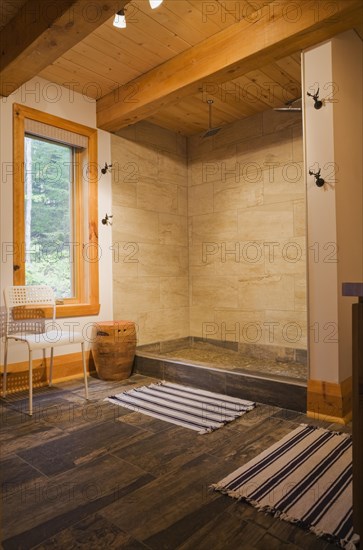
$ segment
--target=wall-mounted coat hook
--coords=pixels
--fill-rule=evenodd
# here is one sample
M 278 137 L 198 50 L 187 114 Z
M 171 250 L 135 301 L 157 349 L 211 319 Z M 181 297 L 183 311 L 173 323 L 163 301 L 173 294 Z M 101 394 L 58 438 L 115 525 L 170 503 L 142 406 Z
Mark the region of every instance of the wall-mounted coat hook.
M 322 187 L 324 185 L 325 181 L 324 179 L 320 177 L 320 175 L 321 169 L 319 168 L 318 172 L 315 173 L 311 170 L 309 170 L 309 175 L 313 175 L 315 178 L 315 182 L 318 187 Z
M 314 102 L 314 108 L 318 110 L 323 106 L 323 102 L 317 98 L 319 98 L 319 87 L 314 95 L 308 92 L 307 93 L 308 96 L 313 98 Z
M 101 221 L 103 225 L 112 225 L 113 221 L 112 222 L 113 215 L 109 215 L 106 213 L 104 218 Z
M 112 169 L 112 164 L 108 165 L 106 162 L 104 168 L 101 169 L 101 173 L 104 174 L 106 174 L 111 167 Z

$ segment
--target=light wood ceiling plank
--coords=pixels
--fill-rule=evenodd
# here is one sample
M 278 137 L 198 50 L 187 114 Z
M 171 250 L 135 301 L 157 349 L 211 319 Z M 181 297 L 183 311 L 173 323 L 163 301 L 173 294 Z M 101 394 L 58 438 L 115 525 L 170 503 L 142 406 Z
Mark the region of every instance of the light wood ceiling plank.
M 150 9 L 149 3 L 142 0 L 134 0 L 129 4 L 127 5 L 125 11 L 127 23 L 127 28 L 123 30 L 126 35 L 134 30 L 137 34 L 144 29 L 147 36 L 152 36 L 166 47 L 170 49 L 175 53 L 179 53 L 192 45 L 180 37 L 177 33 L 177 29 L 164 26 L 157 18 L 158 11 L 163 9 L 163 5 L 157 10 Z
M 220 28 L 214 22 L 203 16 L 203 9 L 201 10 L 188 1 L 180 0 L 176 0 L 176 1 L 165 3 L 165 5 L 183 24 L 189 28 L 193 28 L 199 37 L 198 42 L 220 31 Z M 205 2 L 199 2 L 202 6 L 208 4 Z
M 300 81 L 295 80 L 294 78 L 275 63 L 272 63 L 261 68 L 261 70 L 267 77 L 271 82 L 275 82 L 280 89 L 282 94 L 282 99 L 286 102 L 292 99 L 298 99 L 301 95 L 301 85 Z
M 301 80 L 301 64 L 294 59 L 293 56 L 290 56 L 276 61 L 276 65 L 289 74 L 296 80 Z
M 94 40 L 91 47 L 86 41 L 83 41 L 75 47 L 70 50 L 61 57 L 77 63 L 77 57 L 82 66 L 93 68 L 97 74 L 103 74 L 103 72 L 98 69 L 102 66 L 107 69 L 112 76 L 118 82 L 122 84 L 142 74 L 142 70 L 135 69 L 134 62 L 131 63 L 128 55 L 119 56 L 115 55 L 114 49 L 101 40 L 96 41 L 99 43 L 103 42 L 103 50 L 99 48 L 94 48 Z M 61 65 L 61 60 L 58 61 Z M 109 51 L 107 54 L 107 48 Z
M 89 0 L 58 0 L 55 4 L 54 0 L 28 0 L 8 23 L 2 31 L 2 38 L 0 56 L 0 94 L 7 96 L 58 58 L 108 19 L 117 11 L 124 6 L 127 0 L 104 0 L 100 3 L 94 3 L 90 4 Z
M 186 136 L 197 134 L 203 130 L 200 126 L 185 118 L 185 116 L 173 117 L 172 119 L 165 117 L 162 113 L 158 113 L 154 115 L 147 119 L 147 121 L 153 124 L 172 131 L 181 135 Z
M 146 44 L 133 27 L 134 26 L 130 25 L 128 26 L 132 27 L 132 32 L 123 32 L 129 29 L 119 29 L 113 26 L 112 20 L 102 27 L 102 33 L 98 30 L 98 34 L 104 37 L 108 35 L 108 39 L 111 43 L 120 44 L 126 50 L 132 53 L 140 59 L 144 59 L 147 65 L 152 68 L 161 63 L 160 50 L 160 44 L 158 44 L 155 51 L 154 42 L 151 37 Z M 170 50 L 166 49 L 161 51 L 166 60 L 176 55 Z M 147 36 L 144 35 L 144 39 L 147 40 Z
M 127 25 L 126 29 L 117 29 L 109 25 L 110 30 L 116 31 L 117 35 L 115 42 L 123 42 L 126 38 L 134 44 L 134 48 L 139 48 L 151 52 L 160 59 L 168 59 L 190 47 L 191 44 L 180 38 L 176 33 L 172 33 L 157 21 L 153 16 L 153 12 L 147 3 L 148 9 L 146 13 L 137 7 L 141 3 L 132 2 L 126 7 L 125 14 Z M 132 16 L 128 15 L 131 10 Z
M 258 112 L 262 110 L 265 110 L 273 106 L 268 99 L 268 91 L 263 89 L 251 79 L 247 76 L 251 73 L 247 73 L 247 74 L 232 80 L 229 84 L 233 84 L 236 88 L 236 94 L 244 104 L 251 108 L 253 108 Z
M 255 89 L 257 98 L 258 97 L 264 102 L 271 107 L 275 107 L 280 105 L 291 99 L 296 98 L 296 93 L 292 94 L 288 89 L 283 89 L 279 82 L 268 77 L 263 70 L 255 70 L 246 74 L 246 77 L 251 81 L 250 89 Z
M 223 22 L 225 26 L 244 20 L 250 23 L 255 23 L 262 15 L 262 8 L 272 3 L 276 0 L 265 0 L 262 2 L 256 2 L 253 0 L 214 0 L 214 2 L 207 3 L 203 11 L 207 13 L 208 18 L 212 12 L 216 11 L 221 22 Z M 269 13 L 272 17 L 273 9 L 269 7 Z
M 317 1 L 301 1 L 295 2 L 302 14 L 293 22 L 284 16 L 284 9 L 290 2 L 281 0 L 275 9 L 273 21 L 269 20 L 269 6 L 264 6 L 261 17 L 252 25 L 243 20 L 225 29 L 136 79 L 132 83 L 137 91 L 136 101 L 132 104 L 123 102 L 123 91 L 119 89 L 119 94 L 109 94 L 98 101 L 97 107 L 99 127 L 112 131 L 149 117 L 161 108 L 191 94 L 196 94 L 206 80 L 211 78 L 217 82 L 224 82 L 247 73 L 257 66 L 262 66 L 282 57 L 317 43 L 351 27 L 363 11 L 360 0 L 347 0 L 337 5 L 338 12 L 326 16 L 328 0 L 319 0 L 322 17 L 317 17 L 313 8 Z M 293 60 L 282 64 L 282 68 L 297 79 L 300 72 L 299 64 Z
M 292 58 L 297 62 L 300 67 L 301 65 L 301 51 L 298 51 L 291 55 Z
M 219 96 L 208 94 L 208 97 L 201 93 L 184 99 L 179 102 L 169 106 L 152 116 L 148 120 L 183 134 L 184 135 L 192 135 L 207 129 L 209 124 L 209 107 L 207 103 L 207 99 L 213 99 L 212 112 L 212 126 L 219 126 L 256 113 L 258 109 L 247 105 L 241 100 L 235 97 L 231 100 L 230 95 L 227 102 L 220 88 L 218 88 Z M 264 105 L 263 109 L 267 108 Z
M 200 12 L 200 15 L 202 24 L 208 23 L 211 30 L 211 35 L 226 27 L 233 23 L 234 21 L 228 22 L 230 23 L 225 22 L 223 23 L 221 19 L 220 8 L 217 4 L 216 1 L 207 3 L 200 0 L 187 0 L 192 7 Z
M 102 62 L 95 51 L 93 56 L 91 52 L 88 56 L 78 51 L 71 50 L 62 56 L 62 60 L 58 65 L 65 65 L 68 61 L 78 68 L 78 74 L 81 73 L 85 76 L 92 74 L 93 81 L 100 83 L 103 78 L 113 82 L 113 87 L 108 89 L 109 91 L 131 80 L 133 78 L 127 78 L 128 68 L 127 70 L 127 65 L 123 65 L 105 56 Z M 125 67 L 125 73 L 123 68 L 123 67 Z
M 87 38 L 85 42 L 89 46 L 99 51 L 106 56 L 110 55 L 116 59 L 119 59 L 122 64 L 127 64 L 140 74 L 149 70 L 155 66 L 143 55 L 143 51 L 141 48 L 136 50 L 133 42 L 117 36 L 118 40 L 115 40 L 115 36 L 103 27 L 92 34 L 92 36 Z
M 217 83 L 209 82 L 202 92 L 203 101 L 207 101 L 207 99 L 212 99 L 224 105 L 224 110 L 232 115 L 234 112 L 236 118 L 244 117 L 253 114 L 262 108 L 266 108 L 265 104 L 256 106 L 255 104 L 250 101 L 250 96 L 243 88 L 243 84 L 247 82 L 246 80 L 240 82 L 236 79 L 222 83 Z
M 149 118 L 147 120 L 161 126 L 175 131 L 184 135 L 188 135 L 198 133 L 208 126 L 200 118 L 200 106 L 197 110 L 194 108 L 186 108 L 183 101 L 183 105 L 178 104 L 168 107 L 168 109 L 161 111 Z
M 170 29 L 173 29 L 176 34 L 191 45 L 194 45 L 199 43 L 211 35 L 211 31 L 208 30 L 208 24 L 203 24 L 201 12 L 183 0 L 174 0 L 171 2 L 164 2 L 155 12 L 155 20 L 160 24 Z
M 73 72 L 69 67 L 64 68 L 56 63 L 54 63 L 38 75 L 51 82 L 67 88 L 70 94 L 75 92 L 93 99 L 97 99 L 99 92 L 95 85 L 91 88 L 89 79 L 79 73 L 78 68 L 73 68 Z
M 74 91 L 79 90 L 82 95 L 95 99 L 98 99 L 116 88 L 118 84 L 113 79 L 98 75 L 97 75 L 92 71 L 66 59 L 62 58 L 62 63 L 55 62 L 47 71 L 47 75 L 52 78 L 53 81 L 60 85 L 67 87 L 73 87 Z M 129 95 L 132 96 L 132 88 L 129 88 Z M 45 77 L 42 72 L 40 76 Z

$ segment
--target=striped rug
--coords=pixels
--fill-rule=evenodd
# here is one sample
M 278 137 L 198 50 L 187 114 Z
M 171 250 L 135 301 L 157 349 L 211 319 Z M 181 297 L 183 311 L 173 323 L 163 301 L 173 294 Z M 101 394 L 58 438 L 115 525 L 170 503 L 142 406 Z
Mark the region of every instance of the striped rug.
M 241 467 L 211 487 L 234 498 L 247 501 L 261 510 L 270 512 L 284 520 L 292 522 L 350 550 L 354 548 L 360 537 L 353 533 L 352 520 L 352 461 L 351 438 L 348 434 L 341 434 L 306 425 L 301 425 L 278 442 Z
M 163 382 L 135 388 L 107 398 L 106 400 L 129 409 L 173 423 L 196 431 L 203 435 L 219 428 L 255 407 L 255 403 L 211 392 L 172 383 Z

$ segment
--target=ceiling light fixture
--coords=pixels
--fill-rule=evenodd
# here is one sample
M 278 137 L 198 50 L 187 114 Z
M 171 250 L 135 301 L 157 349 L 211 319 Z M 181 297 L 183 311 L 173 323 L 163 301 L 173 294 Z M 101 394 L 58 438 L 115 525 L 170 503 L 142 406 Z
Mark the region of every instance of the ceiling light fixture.
M 117 12 L 114 18 L 113 25 L 118 28 L 124 29 L 127 25 L 126 22 L 125 11 L 126 10 L 122 9 L 121 10 Z M 149 0 L 149 4 L 152 10 L 157 8 L 162 4 L 163 0 Z
M 149 2 L 151 9 L 155 9 L 159 7 L 162 4 L 163 0 L 149 0 Z
M 123 9 L 116 13 L 116 14 L 114 18 L 113 25 L 118 28 L 126 28 L 126 22 L 125 13 Z

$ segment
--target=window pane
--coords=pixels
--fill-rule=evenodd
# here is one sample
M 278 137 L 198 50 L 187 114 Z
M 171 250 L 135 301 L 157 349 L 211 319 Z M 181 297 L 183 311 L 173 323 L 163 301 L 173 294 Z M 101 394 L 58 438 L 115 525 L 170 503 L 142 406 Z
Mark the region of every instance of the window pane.
M 25 140 L 25 168 L 24 172 L 25 184 L 25 218 L 26 284 L 46 284 L 52 286 L 58 298 L 69 298 L 74 296 L 74 263 L 72 255 L 73 225 L 73 147 L 26 135 Z

